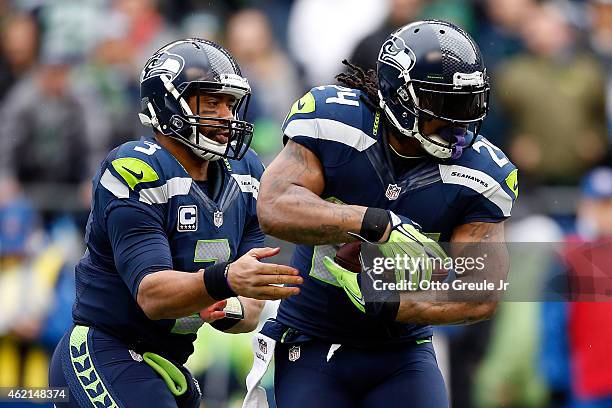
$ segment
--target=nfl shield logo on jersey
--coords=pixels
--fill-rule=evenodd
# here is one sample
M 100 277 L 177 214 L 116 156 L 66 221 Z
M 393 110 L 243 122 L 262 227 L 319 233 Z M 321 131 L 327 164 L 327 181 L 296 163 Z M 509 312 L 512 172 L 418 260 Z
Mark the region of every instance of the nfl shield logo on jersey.
M 293 362 L 299 359 L 301 351 L 300 346 L 292 346 L 289 350 L 289 357 L 288 355 L 289 361 Z
M 260 351 L 265 354 L 267 353 L 267 343 L 264 339 L 258 338 L 258 346 Z
M 223 224 L 223 212 L 219 211 L 215 211 L 213 217 L 213 221 L 214 225 L 218 228 Z
M 390 200 L 395 200 L 398 198 L 401 191 L 401 187 L 400 187 L 396 184 L 389 184 L 385 194 L 389 201 Z

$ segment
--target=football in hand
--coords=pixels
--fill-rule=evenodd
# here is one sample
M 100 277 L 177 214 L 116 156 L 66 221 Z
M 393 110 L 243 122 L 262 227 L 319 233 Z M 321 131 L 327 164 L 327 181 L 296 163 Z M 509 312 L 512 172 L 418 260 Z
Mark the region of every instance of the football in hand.
M 352 242 L 342 245 L 337 251 L 334 259 L 337 264 L 344 268 L 353 272 L 360 273 L 361 271 L 360 253 L 361 247 L 361 242 Z

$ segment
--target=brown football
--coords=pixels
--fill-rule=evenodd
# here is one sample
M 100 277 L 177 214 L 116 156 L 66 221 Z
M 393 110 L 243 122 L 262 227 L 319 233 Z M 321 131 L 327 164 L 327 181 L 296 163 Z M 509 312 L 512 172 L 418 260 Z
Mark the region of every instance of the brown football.
M 344 268 L 357 273 L 361 273 L 361 265 L 359 256 L 361 248 L 361 242 L 351 242 L 353 243 L 348 243 L 341 246 L 336 253 L 334 260 L 341 266 Z

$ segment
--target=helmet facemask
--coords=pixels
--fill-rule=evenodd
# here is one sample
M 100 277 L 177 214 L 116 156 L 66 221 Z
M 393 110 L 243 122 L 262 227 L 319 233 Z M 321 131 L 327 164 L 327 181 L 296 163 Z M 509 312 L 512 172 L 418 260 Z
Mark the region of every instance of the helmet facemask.
M 464 149 L 469 147 L 473 144 L 475 136 L 468 142 L 465 136 L 468 130 L 473 126 L 473 134 L 478 135 L 482 122 L 488 111 L 489 87 L 485 72 L 475 72 L 469 74 L 455 73 L 453 84 L 447 84 L 410 79 L 405 72 L 405 83 L 387 98 L 383 98 L 383 94 L 379 90 L 380 105 L 389 120 L 400 133 L 417 139 L 427 153 L 441 159 L 458 158 Z M 427 120 L 438 119 L 450 123 L 444 128 L 437 134 L 424 134 L 423 125 Z
M 220 82 L 200 81 L 189 82 L 180 93 L 171 91 L 172 82 L 164 82 L 169 92 L 168 98 L 172 97 L 176 99 L 180 105 L 181 110 L 170 117 L 169 126 L 173 137 L 190 147 L 196 155 L 210 162 L 225 157 L 231 159 L 240 160 L 248 150 L 253 134 L 253 124 L 240 119 L 247 111 L 250 98 L 250 88 L 246 79 L 235 75 L 223 75 Z M 236 103 L 232 110 L 232 118 L 222 118 L 200 114 L 200 97 L 204 94 L 226 94 L 236 97 Z M 221 143 L 211 138 L 218 133 L 226 133 L 227 143 Z M 196 108 L 194 113 L 187 102 L 190 96 L 195 96 Z

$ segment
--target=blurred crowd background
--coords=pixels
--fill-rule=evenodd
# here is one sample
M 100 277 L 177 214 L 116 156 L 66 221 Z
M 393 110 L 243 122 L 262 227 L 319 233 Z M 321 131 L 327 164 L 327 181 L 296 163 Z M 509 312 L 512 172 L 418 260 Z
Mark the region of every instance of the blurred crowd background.
M 139 125 L 139 74 L 146 59 L 161 46 L 180 37 L 203 37 L 224 44 L 239 62 L 254 91 L 248 119 L 256 124 L 253 146 L 267 164 L 282 147 L 280 126 L 292 103 L 313 86 L 333 84 L 345 58 L 367 68 L 374 68 L 381 41 L 395 28 L 421 18 L 452 20 L 473 35 L 481 47 L 492 83 L 491 110 L 481 133 L 505 151 L 520 170 L 520 197 L 507 231 L 510 242 L 604 242 L 612 233 L 612 175 L 610 155 L 612 132 L 612 0 L 554 1 L 520 0 L 257 0 L 206 1 L 136 0 L 0 0 L 0 386 L 45 386 L 49 354 L 70 323 L 74 284 L 74 265 L 82 253 L 84 228 L 90 203 L 91 180 L 102 158 L 115 146 L 151 132 Z M 612 312 L 607 303 L 506 303 L 501 304 L 494 320 L 476 325 L 439 328 L 436 338 L 438 357 L 449 387 L 454 407 L 535 407 L 612 406 Z M 201 331 L 196 353 L 188 364 L 201 381 L 208 407 L 220 407 L 238 403 L 244 394 L 244 379 L 251 363 L 250 335 L 221 335 L 207 326 Z M 532 271 L 533 283 L 545 284 L 556 265 L 555 254 L 542 253 L 538 259 L 523 259 L 511 267 Z M 603 258 L 600 268 L 609 270 L 612 260 Z

